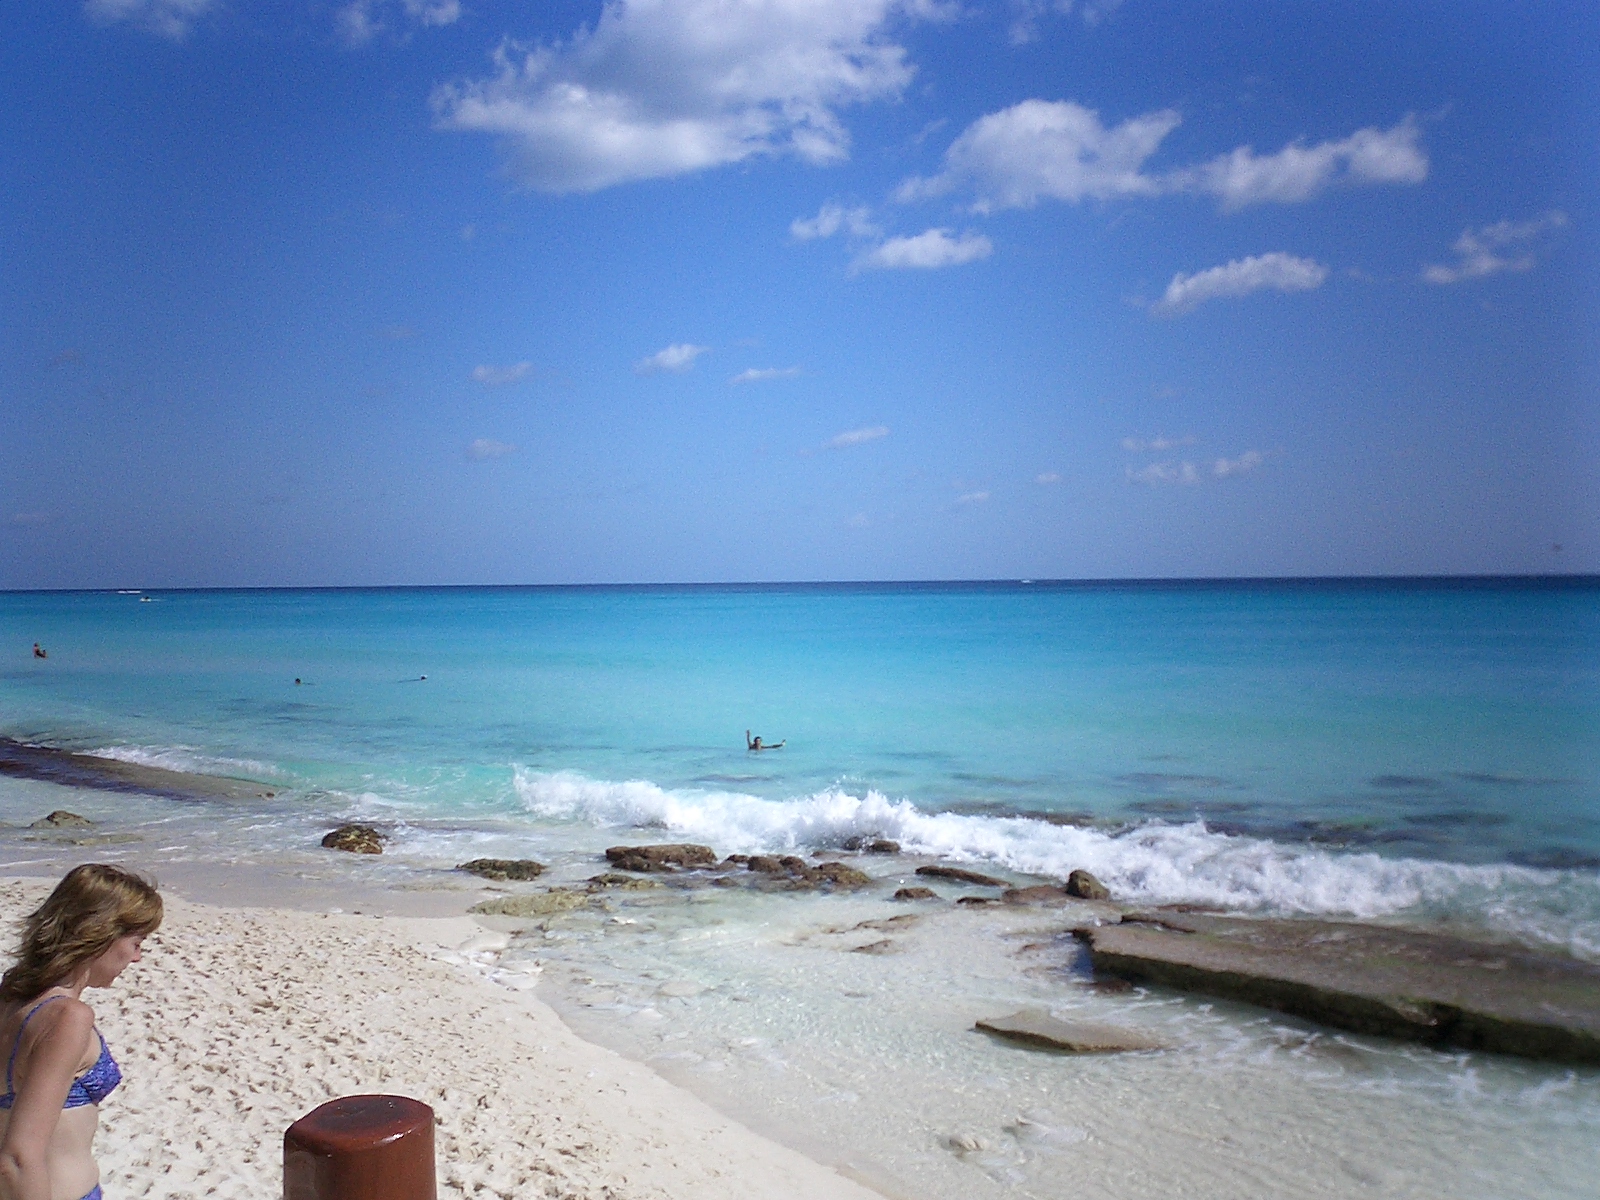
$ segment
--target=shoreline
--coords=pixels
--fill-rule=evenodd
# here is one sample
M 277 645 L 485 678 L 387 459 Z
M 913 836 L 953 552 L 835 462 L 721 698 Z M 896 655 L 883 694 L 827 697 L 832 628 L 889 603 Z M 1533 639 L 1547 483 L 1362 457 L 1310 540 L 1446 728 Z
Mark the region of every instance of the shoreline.
M 125 1086 L 105 1105 L 97 1155 L 109 1194 L 146 1197 L 266 1196 L 280 1193 L 282 1130 L 313 1107 L 340 1095 L 388 1091 L 411 1095 L 436 1109 L 440 1195 L 565 1197 L 575 1200 L 689 1196 L 782 1198 L 801 1193 L 850 1200 L 883 1200 L 884 1194 L 741 1126 L 647 1068 L 579 1037 L 525 985 L 519 990 L 491 982 L 474 969 L 505 940 L 467 917 L 407 917 L 200 904 L 169 888 L 167 921 L 147 943 L 145 961 L 112 988 L 86 995 L 124 1068 Z M 47 893 L 50 880 L 9 874 L 0 879 L 0 914 L 13 921 Z

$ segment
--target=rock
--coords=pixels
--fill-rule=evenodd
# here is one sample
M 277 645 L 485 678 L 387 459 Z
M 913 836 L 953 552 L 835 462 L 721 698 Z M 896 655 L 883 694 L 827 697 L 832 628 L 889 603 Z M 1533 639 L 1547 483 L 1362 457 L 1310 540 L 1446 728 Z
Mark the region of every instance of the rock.
M 901 851 L 899 843 L 888 839 L 872 837 L 852 836 L 841 843 L 841 848 L 848 851 L 878 854 L 897 854 Z
M 1070 872 L 1066 885 L 1066 891 L 1070 896 L 1090 900 L 1110 900 L 1110 892 L 1096 877 L 1086 870 L 1078 869 Z
M 1051 885 L 1040 885 L 1022 888 L 1007 888 L 999 898 L 1007 904 L 1018 905 L 1064 904 L 1073 899 L 1072 895 L 1063 888 Z
M 1039 1010 L 1023 1010 L 1010 1016 L 979 1020 L 974 1029 L 1030 1047 L 1075 1053 L 1099 1053 L 1166 1049 L 1164 1043 L 1133 1030 L 1103 1023 L 1059 1019 Z
M 457 869 L 496 881 L 525 881 L 534 879 L 545 871 L 546 866 L 533 860 L 516 860 L 481 858 L 458 865 Z
M 930 888 L 918 886 L 911 886 L 897 889 L 893 896 L 894 901 L 907 901 L 932 900 L 938 899 L 938 895 Z
M 471 907 L 468 911 L 475 914 L 527 917 L 550 915 L 589 906 L 596 898 L 585 892 L 573 890 L 553 889 L 547 892 L 501 897 L 484 901 Z
M 1356 1032 L 1411 1039 L 1431 1044 L 1576 1063 L 1600 1064 L 1600 965 L 1432 933 L 1318 920 L 1265 920 L 1159 912 L 1125 914 L 1123 923 L 1083 930 L 1096 971 L 1129 981 L 1185 989 L 1286 1012 Z
M 1005 881 L 959 868 L 934 865 L 918 867 L 915 874 L 923 876 L 946 879 L 958 882 L 981 886 L 1006 887 Z
M 730 854 L 722 861 L 726 864 L 746 865 L 749 862 L 750 856 L 741 854 Z
M 345 824 L 331 831 L 322 838 L 321 845 L 325 848 L 361 854 L 381 854 L 385 836 L 373 827 L 359 824 Z
M 757 855 L 747 858 L 746 863 L 747 870 L 765 874 L 787 874 L 788 870 L 777 856 Z
M 853 948 L 851 952 L 872 955 L 881 955 L 894 952 L 894 943 L 889 939 L 883 939 Z
M 36 828 L 88 827 L 95 823 L 86 818 L 66 810 L 55 810 L 44 817 L 32 823 L 28 828 Z
M 807 872 L 809 878 L 820 877 L 833 887 L 852 888 L 870 885 L 872 881 L 870 875 L 842 863 L 830 863 L 821 864 Z
M 611 888 L 619 888 L 625 890 L 646 890 L 662 886 L 658 881 L 615 872 L 606 872 L 590 878 L 586 881 L 592 889 Z
M 1000 903 L 997 898 L 981 896 L 965 896 L 957 898 L 956 905 L 970 907 L 980 907 Z
M 671 871 L 676 867 L 688 868 L 716 863 L 716 856 L 710 847 L 696 844 L 657 844 L 637 846 L 613 846 L 605 850 L 605 856 L 614 867 L 620 870 L 643 872 Z

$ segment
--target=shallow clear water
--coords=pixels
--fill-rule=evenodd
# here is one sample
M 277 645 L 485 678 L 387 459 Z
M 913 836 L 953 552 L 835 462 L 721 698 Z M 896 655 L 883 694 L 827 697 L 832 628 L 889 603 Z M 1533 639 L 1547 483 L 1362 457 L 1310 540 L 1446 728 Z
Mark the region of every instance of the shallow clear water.
M 864 833 L 895 838 L 913 858 L 865 861 L 880 883 L 855 898 L 632 893 L 521 930 L 498 961 L 501 979 L 538 988 L 585 1034 L 646 1060 L 752 1123 L 908 1196 L 1064 1195 L 1088 1185 L 1119 1195 L 1582 1195 L 1593 1174 L 1600 1074 L 1341 1037 L 1249 1010 L 1165 994 L 1102 995 L 1088 988 L 1074 948 L 1039 914 L 944 908 L 881 930 L 856 926 L 907 912 L 886 896 L 929 856 L 972 862 L 1006 875 L 1054 878 L 1087 866 L 1124 898 L 1456 926 L 1600 960 L 1600 582 L 1031 585 L 0 594 L 0 736 L 267 783 L 271 797 L 203 802 L 92 792 L 0 776 L 0 820 L 19 826 L 53 807 L 70 807 L 135 840 L 102 842 L 93 854 L 155 866 L 226 864 L 419 888 L 460 886 L 450 866 L 476 855 L 540 858 L 557 884 L 594 875 L 602 846 L 625 840 L 702 840 L 720 852 L 818 849 Z M 1173 1050 L 1091 1061 L 1041 1057 L 987 1041 L 970 1024 L 1027 1005 L 1099 1015 L 1156 1032 Z M 321 832 L 344 818 L 378 820 L 393 836 L 381 859 L 358 861 L 318 849 Z M 16 828 L 0 831 L 0 854 L 13 866 L 59 862 L 62 846 Z M 787 744 L 771 754 L 745 751 L 745 729 Z M 852 953 L 868 940 L 889 940 L 888 954 Z

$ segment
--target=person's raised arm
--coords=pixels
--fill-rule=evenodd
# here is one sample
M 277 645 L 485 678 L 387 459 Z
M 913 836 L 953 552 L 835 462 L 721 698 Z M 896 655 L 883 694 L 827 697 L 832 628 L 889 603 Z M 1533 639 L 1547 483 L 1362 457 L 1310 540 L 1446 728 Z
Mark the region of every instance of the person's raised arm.
M 747 750 L 753 749 L 753 743 L 751 739 L 751 735 L 750 730 L 746 729 L 746 736 Z
M 93 1012 L 83 1002 L 66 997 L 37 1014 L 19 1039 L 11 1071 L 14 1100 L 4 1138 L 0 1142 L 0 1200 L 52 1200 L 47 1153 L 73 1079 L 87 1053 L 93 1030 Z

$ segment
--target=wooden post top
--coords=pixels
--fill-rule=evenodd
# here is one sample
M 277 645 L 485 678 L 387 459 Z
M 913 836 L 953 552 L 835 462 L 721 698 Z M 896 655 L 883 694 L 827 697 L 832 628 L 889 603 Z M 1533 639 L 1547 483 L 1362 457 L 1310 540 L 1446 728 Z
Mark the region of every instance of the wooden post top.
M 431 1133 L 435 1113 L 428 1105 L 407 1097 L 392 1095 L 356 1095 L 336 1099 L 320 1106 L 290 1126 L 286 1133 L 286 1141 L 317 1155 L 340 1155 L 374 1149 L 426 1128 Z

